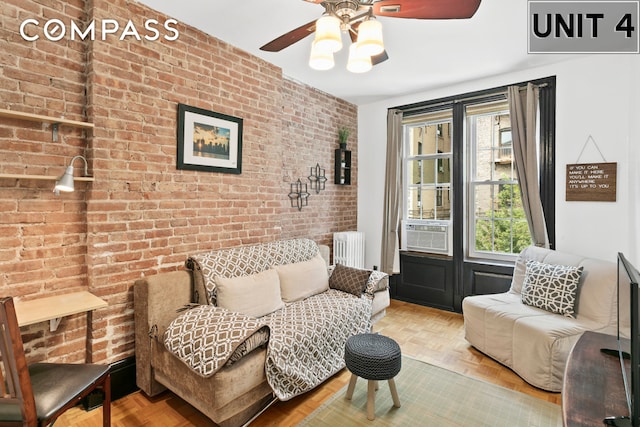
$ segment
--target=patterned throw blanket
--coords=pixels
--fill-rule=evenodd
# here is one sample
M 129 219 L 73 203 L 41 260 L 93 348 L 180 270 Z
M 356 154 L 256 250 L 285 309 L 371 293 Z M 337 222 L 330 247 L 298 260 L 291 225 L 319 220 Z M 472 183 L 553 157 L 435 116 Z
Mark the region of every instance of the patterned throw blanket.
M 370 331 L 371 325 L 371 297 L 366 295 L 359 298 L 337 290 L 331 289 L 320 294 L 292 303 L 273 313 L 258 319 L 231 312 L 212 306 L 200 306 L 184 313 L 174 320 L 165 333 L 165 346 L 193 370 L 204 377 L 210 377 L 227 362 L 236 348 L 256 331 L 267 326 L 270 331 L 265 368 L 267 380 L 277 397 L 284 401 L 311 390 L 344 367 L 344 346 L 349 336 Z

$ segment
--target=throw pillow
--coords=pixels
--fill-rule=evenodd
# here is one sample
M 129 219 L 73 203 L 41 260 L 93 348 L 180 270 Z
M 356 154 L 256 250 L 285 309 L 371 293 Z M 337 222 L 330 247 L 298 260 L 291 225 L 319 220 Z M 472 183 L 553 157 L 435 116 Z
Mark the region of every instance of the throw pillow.
M 216 276 L 215 279 L 217 286 L 217 305 L 230 311 L 236 312 L 255 317 L 261 317 L 279 309 L 284 305 L 281 299 L 278 273 L 275 270 L 271 269 L 256 274 L 231 278 L 227 278 Z
M 371 271 L 347 266 L 341 264 L 337 264 L 329 280 L 329 288 L 340 290 L 357 296 L 361 296 L 365 289 L 370 275 L 371 275 Z
M 525 304 L 570 317 L 574 317 L 575 311 L 575 304 L 578 292 L 579 281 L 584 267 L 577 267 L 547 264 L 532 260 L 526 262 L 525 278 L 523 282 L 522 297 L 522 302 Z
M 279 275 L 281 296 L 284 302 L 292 302 L 300 300 L 325 291 L 329 288 L 328 279 L 328 275 L 325 261 L 319 253 L 311 259 L 307 261 L 296 263 L 274 266 Z

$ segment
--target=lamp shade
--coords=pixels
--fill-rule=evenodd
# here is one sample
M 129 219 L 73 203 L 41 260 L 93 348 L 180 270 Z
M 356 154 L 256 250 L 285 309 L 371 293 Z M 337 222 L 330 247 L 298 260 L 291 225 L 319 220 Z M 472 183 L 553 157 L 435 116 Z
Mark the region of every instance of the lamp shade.
M 81 159 L 84 163 L 84 177 L 90 176 L 88 174 L 88 164 L 86 159 L 82 156 L 74 156 L 69 165 L 64 172 L 56 182 L 54 189 L 56 196 L 60 191 L 65 192 L 74 192 L 74 169 L 73 164 L 76 159 Z
M 358 36 L 357 40 L 358 48 L 362 53 L 363 55 L 372 56 L 378 55 L 384 51 L 384 48 L 382 32 L 382 26 L 380 22 L 372 18 L 371 18 L 359 24 L 358 31 Z
M 334 67 L 334 57 L 333 53 L 325 50 L 319 49 L 317 43 L 314 41 L 312 45 L 309 61 L 309 65 L 312 69 L 319 70 L 328 70 Z
M 59 191 L 66 192 L 74 192 L 74 178 L 73 180 L 74 167 L 71 165 L 69 165 L 64 173 L 56 182 L 55 186 L 54 191 L 59 192 Z
M 358 43 L 355 43 L 350 46 L 347 66 L 347 70 L 354 73 L 363 73 L 371 70 L 372 66 L 371 58 L 369 55 L 363 54 L 359 48 Z
M 315 43 L 316 47 L 322 51 L 334 53 L 338 51 L 342 48 L 341 32 L 340 28 L 341 22 L 337 17 L 330 15 L 324 15 L 316 21 L 316 28 Z

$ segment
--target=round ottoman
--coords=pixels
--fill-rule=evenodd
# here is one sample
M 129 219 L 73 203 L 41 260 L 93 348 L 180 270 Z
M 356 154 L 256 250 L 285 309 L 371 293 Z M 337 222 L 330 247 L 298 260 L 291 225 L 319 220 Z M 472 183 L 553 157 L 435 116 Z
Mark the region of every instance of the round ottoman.
M 393 378 L 401 371 L 401 351 L 399 345 L 391 338 L 377 334 L 360 334 L 349 337 L 345 345 L 345 364 L 352 374 L 347 391 L 346 398 L 351 400 L 358 376 L 368 380 L 367 409 L 367 418 L 372 421 L 375 417 L 375 392 L 377 388 L 377 381 L 387 379 L 395 408 L 401 406 L 394 380 Z

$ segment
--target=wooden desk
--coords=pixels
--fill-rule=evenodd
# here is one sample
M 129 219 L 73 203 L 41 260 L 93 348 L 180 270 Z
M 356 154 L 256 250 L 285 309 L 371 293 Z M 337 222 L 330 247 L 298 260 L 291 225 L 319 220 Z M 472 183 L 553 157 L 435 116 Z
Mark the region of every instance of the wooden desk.
M 564 377 L 562 395 L 562 403 L 563 423 L 565 427 L 604 427 L 603 418 L 610 416 L 629 416 L 619 358 L 601 353 L 600 348 L 617 348 L 617 337 L 593 332 L 585 332 L 576 344 L 569 356 Z
M 60 322 L 62 317 L 106 307 L 108 306 L 107 302 L 96 296 L 86 291 L 70 293 L 24 301 L 14 300 L 16 315 L 19 326 L 23 326 L 46 321 L 50 321 L 50 330 L 55 332 Z

